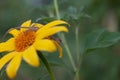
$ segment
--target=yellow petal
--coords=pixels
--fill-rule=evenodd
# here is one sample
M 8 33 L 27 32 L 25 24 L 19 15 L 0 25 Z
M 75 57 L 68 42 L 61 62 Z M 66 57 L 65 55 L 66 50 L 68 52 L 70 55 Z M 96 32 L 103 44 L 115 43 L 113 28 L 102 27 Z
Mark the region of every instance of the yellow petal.
M 59 50 L 59 58 L 62 58 L 63 54 L 62 51 L 62 47 L 55 41 L 54 41 Z
M 20 31 L 23 31 L 27 29 L 25 28 L 21 28 L 24 27 L 30 27 L 31 25 L 31 20 L 29 20 L 25 22 L 21 25 L 21 27 Z
M 39 58 L 33 46 L 30 46 L 28 49 L 23 52 L 23 59 L 29 64 L 33 66 L 38 67 L 39 65 Z
M 43 25 L 38 23 L 32 23 L 32 25 L 31 26 L 40 28 L 44 26 Z
M 14 30 L 13 28 L 9 30 L 9 33 L 13 35 L 15 37 L 16 36 L 21 32 L 19 30 L 15 29 Z
M 53 21 L 43 26 L 40 30 L 40 32 L 44 30 L 48 29 L 57 25 L 64 24 L 69 24 L 67 22 L 60 20 L 57 20 Z
M 22 27 L 29 27 L 31 24 L 31 20 L 27 20 L 29 21 L 25 21 L 21 26 Z
M 68 29 L 67 28 L 63 26 L 58 26 L 60 27 L 54 27 L 47 30 L 44 30 L 44 31 L 37 34 L 37 38 L 39 39 L 47 37 L 55 34 L 62 31 L 67 32 L 68 32 Z M 39 31 L 39 30 L 38 29 L 38 31 Z
M 14 42 L 14 38 L 10 38 L 8 41 L 1 43 L 0 44 L 0 52 L 8 51 L 12 51 L 15 50 Z
M 0 59 L 0 71 L 4 65 L 13 58 L 16 54 L 16 52 L 10 52 L 12 53 L 8 53 Z
M 56 46 L 53 41 L 52 41 L 48 39 L 45 39 L 41 40 L 36 40 L 34 44 L 33 44 L 35 48 L 36 49 L 41 51 L 45 51 L 52 52 L 56 51 Z
M 6 71 L 8 76 L 9 76 L 9 78 L 13 79 L 15 77 L 21 62 L 22 58 L 22 53 L 18 53 L 10 62 L 7 67 Z

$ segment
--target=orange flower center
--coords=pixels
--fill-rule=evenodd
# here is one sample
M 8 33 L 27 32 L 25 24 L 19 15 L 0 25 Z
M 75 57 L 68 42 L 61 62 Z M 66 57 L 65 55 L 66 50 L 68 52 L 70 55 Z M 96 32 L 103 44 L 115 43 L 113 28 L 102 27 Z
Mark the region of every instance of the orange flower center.
M 21 52 L 25 50 L 34 43 L 36 35 L 35 37 L 35 31 L 29 30 L 26 31 L 22 32 L 15 38 L 15 50 L 19 52 Z

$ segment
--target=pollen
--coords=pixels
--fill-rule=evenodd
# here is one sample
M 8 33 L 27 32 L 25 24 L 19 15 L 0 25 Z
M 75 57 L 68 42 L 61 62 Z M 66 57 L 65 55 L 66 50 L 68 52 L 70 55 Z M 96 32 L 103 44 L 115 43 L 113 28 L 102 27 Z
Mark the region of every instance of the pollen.
M 15 49 L 17 52 L 21 52 L 25 50 L 29 47 L 34 43 L 36 37 L 35 32 L 36 31 L 30 30 L 26 30 L 28 31 L 21 32 L 15 39 Z

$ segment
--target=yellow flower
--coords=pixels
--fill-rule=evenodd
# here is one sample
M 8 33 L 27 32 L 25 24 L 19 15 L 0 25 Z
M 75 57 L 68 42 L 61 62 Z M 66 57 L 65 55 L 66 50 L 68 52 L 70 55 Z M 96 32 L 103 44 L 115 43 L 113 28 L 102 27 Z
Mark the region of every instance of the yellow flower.
M 9 61 L 9 63 L 6 68 L 6 72 L 9 77 L 11 79 L 15 77 L 18 69 L 21 63 L 22 58 L 25 61 L 32 66 L 36 67 L 39 66 L 39 58 L 36 51 L 38 50 L 40 51 L 44 51 L 53 52 L 57 50 L 57 48 L 59 49 L 60 53 L 59 57 L 62 57 L 62 49 L 61 47 L 56 40 L 50 38 L 50 36 L 51 36 L 57 33 L 62 31 L 67 32 L 68 30 L 65 26 L 61 26 L 61 24 L 68 24 L 64 21 L 60 20 L 56 20 L 45 25 L 44 25 L 37 23 L 32 23 L 31 25 L 31 20 L 25 22 L 21 25 L 20 30 L 14 29 L 10 30 L 9 33 L 14 36 L 5 42 L 0 43 L 0 52 L 9 52 L 0 59 L 0 71 L 4 65 L 5 66 Z

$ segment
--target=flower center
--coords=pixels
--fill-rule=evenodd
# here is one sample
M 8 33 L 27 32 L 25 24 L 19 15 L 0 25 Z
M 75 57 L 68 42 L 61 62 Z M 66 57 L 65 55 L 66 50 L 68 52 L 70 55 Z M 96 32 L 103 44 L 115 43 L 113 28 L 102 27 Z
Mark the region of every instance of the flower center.
M 35 37 L 35 31 L 29 30 L 22 32 L 15 38 L 15 50 L 19 52 L 21 52 L 28 48 L 30 46 L 34 43 L 36 35 Z

